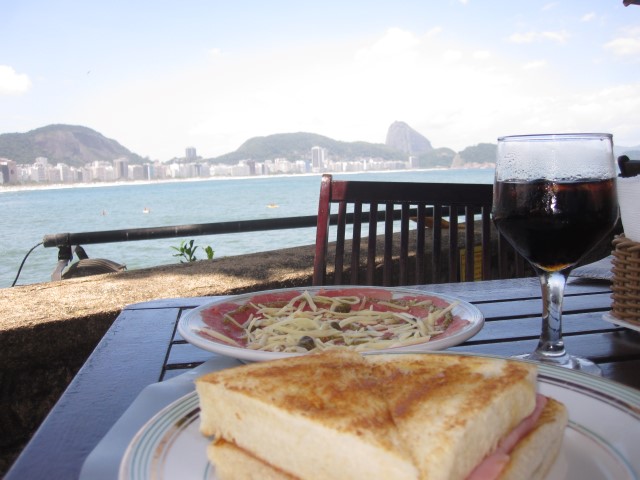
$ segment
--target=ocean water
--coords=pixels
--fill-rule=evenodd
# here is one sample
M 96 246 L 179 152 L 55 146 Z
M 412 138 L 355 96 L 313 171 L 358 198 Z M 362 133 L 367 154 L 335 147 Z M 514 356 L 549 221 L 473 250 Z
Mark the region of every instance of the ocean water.
M 285 217 L 316 215 L 321 175 L 294 175 L 287 176 L 215 179 L 158 183 L 129 183 L 105 186 L 78 186 L 67 188 L 0 190 L 0 213 L 1 237 L 0 288 L 11 287 L 26 254 L 48 234 L 85 232 Z M 311 244 L 315 243 L 315 228 L 192 237 L 200 248 L 196 252 L 197 259 L 207 259 L 202 247 L 212 246 L 216 258 Z M 129 270 L 179 262 L 172 247 L 189 238 L 159 239 L 89 245 L 83 246 L 90 258 L 106 258 L 126 265 Z M 340 174 L 334 174 L 334 178 L 368 180 L 455 183 L 492 183 L 493 169 L 464 169 Z M 57 262 L 57 248 L 45 248 L 40 245 L 33 250 L 24 263 L 17 285 L 23 285 L 49 281 Z

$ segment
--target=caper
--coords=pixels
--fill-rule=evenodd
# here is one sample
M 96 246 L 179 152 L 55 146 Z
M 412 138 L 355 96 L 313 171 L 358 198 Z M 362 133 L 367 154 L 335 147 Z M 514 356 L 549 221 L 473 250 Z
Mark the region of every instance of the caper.
M 315 343 L 313 338 L 309 336 L 305 336 L 301 337 L 297 345 L 309 351 L 315 348 Z
M 336 330 L 342 330 L 340 326 L 339 322 L 335 321 L 332 321 L 330 324 L 331 327 Z
M 335 307 L 334 311 L 338 313 L 349 313 L 351 310 L 351 306 L 348 304 L 340 304 Z

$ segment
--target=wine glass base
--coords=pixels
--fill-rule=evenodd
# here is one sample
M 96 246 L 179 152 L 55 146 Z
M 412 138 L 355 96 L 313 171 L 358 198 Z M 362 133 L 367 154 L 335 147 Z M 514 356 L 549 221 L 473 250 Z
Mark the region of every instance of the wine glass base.
M 578 371 L 598 376 L 602 376 L 601 368 L 596 364 L 590 360 L 585 358 L 567 355 L 559 358 L 551 358 L 541 355 L 534 353 L 525 354 L 513 356 L 515 358 L 537 362 L 547 365 L 556 366 Z

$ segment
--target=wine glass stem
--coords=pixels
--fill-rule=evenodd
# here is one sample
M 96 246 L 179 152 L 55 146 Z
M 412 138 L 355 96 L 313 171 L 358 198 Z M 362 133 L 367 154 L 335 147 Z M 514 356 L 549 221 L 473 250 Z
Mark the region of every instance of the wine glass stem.
M 568 271 L 547 272 L 543 271 L 538 273 L 541 284 L 543 305 L 542 320 L 542 329 L 539 343 L 536 349 L 536 354 L 544 359 L 562 363 L 566 360 L 567 355 L 565 349 L 562 337 L 562 310 L 564 291 L 567 279 Z

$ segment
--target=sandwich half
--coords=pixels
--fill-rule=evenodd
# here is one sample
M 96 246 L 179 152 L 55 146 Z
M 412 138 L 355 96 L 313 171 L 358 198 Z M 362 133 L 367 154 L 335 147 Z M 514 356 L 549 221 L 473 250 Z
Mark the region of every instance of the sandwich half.
M 419 475 L 410 455 L 403 446 L 383 397 L 378 394 L 379 384 L 369 363 L 359 354 L 345 350 L 337 350 L 329 354 L 313 354 L 269 362 L 257 363 L 213 373 L 195 381 L 201 405 L 201 432 L 227 441 L 280 469 L 298 478 L 373 478 L 415 479 Z
M 557 443 L 561 441 L 566 423 L 566 409 L 557 402 L 536 396 L 536 368 L 531 364 L 497 359 L 465 356 L 412 354 L 363 356 L 354 352 L 339 350 L 269 362 L 259 363 L 213 373 L 196 380 L 201 407 L 201 431 L 216 438 L 207 449 L 221 479 L 246 478 L 301 479 L 349 478 L 356 479 L 414 479 L 531 478 L 535 472 L 544 475 L 555 457 Z

